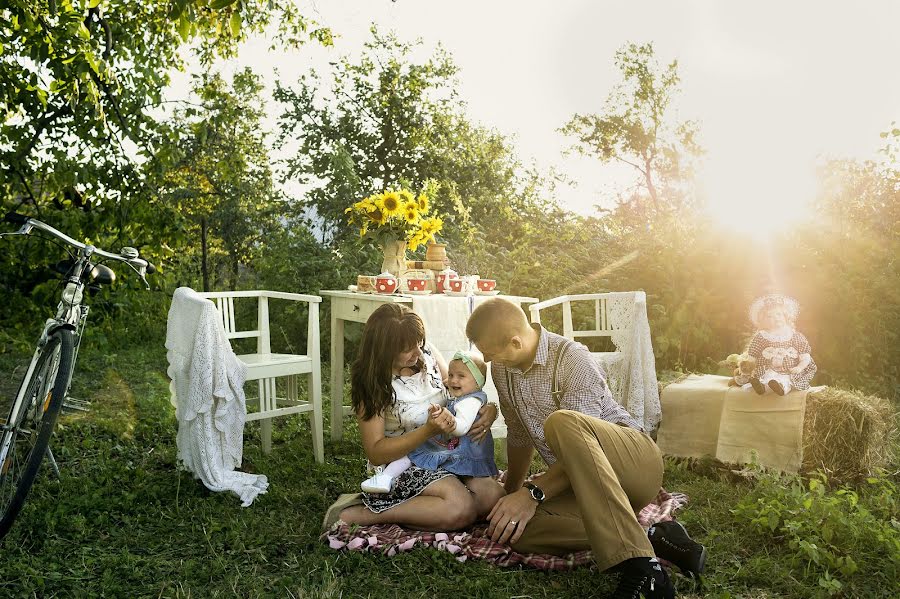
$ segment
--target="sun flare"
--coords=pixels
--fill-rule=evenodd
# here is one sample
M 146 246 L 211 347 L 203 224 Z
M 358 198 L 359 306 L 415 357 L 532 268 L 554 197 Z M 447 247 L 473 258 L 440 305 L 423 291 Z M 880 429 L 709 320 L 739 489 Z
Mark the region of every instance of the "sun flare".
M 791 170 L 782 164 L 766 169 L 757 168 L 751 173 L 720 164 L 711 166 L 704 173 L 702 179 L 702 191 L 708 213 L 716 226 L 746 236 L 763 240 L 784 232 L 803 223 L 811 217 L 811 204 L 815 191 L 815 181 L 812 173 L 808 174 L 799 169 Z

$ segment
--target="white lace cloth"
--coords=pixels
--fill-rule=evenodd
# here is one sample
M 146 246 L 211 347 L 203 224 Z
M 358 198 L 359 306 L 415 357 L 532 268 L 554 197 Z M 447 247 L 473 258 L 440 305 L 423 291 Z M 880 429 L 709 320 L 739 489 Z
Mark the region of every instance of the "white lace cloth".
M 267 490 L 268 482 L 266 476 L 235 472 L 242 460 L 243 431 L 246 415 L 246 401 L 243 389 L 247 368 L 234 354 L 227 339 L 215 305 L 189 288 L 181 287 L 175 291 L 168 315 L 166 345 L 169 366 L 167 372 L 171 380 L 172 402 L 176 409 L 178 461 L 213 491 L 231 491 L 240 497 L 243 507 L 250 506 L 256 497 Z
M 660 400 L 646 304 L 645 292 L 611 294 L 607 301 L 607 312 L 612 340 L 619 355 L 615 360 L 603 361 L 613 395 L 648 432 L 658 427 L 661 417 Z

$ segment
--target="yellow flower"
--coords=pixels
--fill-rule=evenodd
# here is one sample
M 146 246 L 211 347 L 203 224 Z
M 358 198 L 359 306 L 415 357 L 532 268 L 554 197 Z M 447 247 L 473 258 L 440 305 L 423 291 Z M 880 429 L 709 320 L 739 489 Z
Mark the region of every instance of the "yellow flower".
M 432 236 L 441 230 L 443 222 L 439 217 L 432 217 L 427 219 L 423 220 L 422 225 L 422 230 L 430 236 Z
M 399 213 L 402 209 L 402 204 L 398 192 L 390 191 L 382 194 L 382 203 L 381 207 L 386 216 L 390 217 Z
M 385 214 L 381 209 L 377 209 L 368 213 L 368 218 L 374 223 L 379 226 L 383 225 L 388 220 Z
M 418 208 L 420 213 L 424 214 L 428 212 L 430 205 L 430 201 L 428 197 L 424 192 L 418 196 L 417 202 Z
M 415 199 L 412 193 L 404 189 L 399 192 L 399 197 L 406 203 L 413 202 Z
M 407 203 L 404 207 L 403 215 L 405 219 L 406 223 L 411 225 L 416 224 L 419 219 L 418 209 L 415 203 Z

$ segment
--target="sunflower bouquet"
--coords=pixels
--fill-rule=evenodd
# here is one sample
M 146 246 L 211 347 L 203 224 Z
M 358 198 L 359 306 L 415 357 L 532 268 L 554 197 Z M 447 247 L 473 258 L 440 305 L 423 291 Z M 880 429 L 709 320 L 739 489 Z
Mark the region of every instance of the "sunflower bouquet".
M 405 189 L 387 191 L 369 196 L 355 203 L 345 210 L 351 225 L 358 226 L 360 239 L 372 241 L 381 247 L 386 247 L 390 242 L 405 241 L 409 250 L 414 251 L 420 246 L 434 240 L 434 236 L 441 230 L 443 223 L 442 219 L 436 215 L 429 216 L 430 206 L 430 199 L 424 191 L 417 196 Z

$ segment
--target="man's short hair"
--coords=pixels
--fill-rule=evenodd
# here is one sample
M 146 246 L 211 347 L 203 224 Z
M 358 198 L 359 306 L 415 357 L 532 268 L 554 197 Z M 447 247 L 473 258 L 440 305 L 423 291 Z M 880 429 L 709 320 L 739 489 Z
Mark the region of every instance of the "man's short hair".
M 497 346 L 505 346 L 513 336 L 521 334 L 528 330 L 530 326 L 524 311 L 519 305 L 503 298 L 492 298 L 479 305 L 469 317 L 466 328 L 467 337 L 472 343 L 487 342 Z

